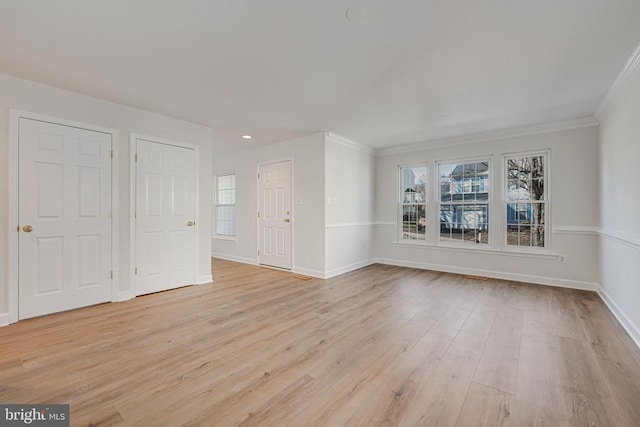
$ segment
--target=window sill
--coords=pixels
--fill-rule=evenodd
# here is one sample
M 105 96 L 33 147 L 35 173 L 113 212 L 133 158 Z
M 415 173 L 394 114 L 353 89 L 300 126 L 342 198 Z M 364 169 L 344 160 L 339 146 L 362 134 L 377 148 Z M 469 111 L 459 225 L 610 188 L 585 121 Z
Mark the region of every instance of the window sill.
M 458 245 L 435 244 L 423 241 L 399 240 L 391 243 L 395 246 L 406 247 L 417 247 L 457 252 L 476 253 L 476 254 L 481 253 L 495 255 L 521 257 L 524 258 L 532 258 L 554 260 L 558 260 L 561 255 L 548 252 L 537 252 L 519 251 L 511 249 L 498 249 L 487 247 L 480 247 L 476 246 L 470 247 Z
M 215 235 L 211 238 L 217 240 L 219 240 L 230 241 L 236 243 L 237 241 L 236 237 L 234 236 Z

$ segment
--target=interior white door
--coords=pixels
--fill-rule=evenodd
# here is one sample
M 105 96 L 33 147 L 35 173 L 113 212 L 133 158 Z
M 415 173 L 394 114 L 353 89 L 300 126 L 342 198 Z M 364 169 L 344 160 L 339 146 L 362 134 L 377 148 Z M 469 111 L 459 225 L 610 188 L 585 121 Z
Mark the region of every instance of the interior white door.
M 194 283 L 195 193 L 195 150 L 141 139 L 137 139 L 136 188 L 136 293 L 139 295 L 166 290 Z
M 259 263 L 265 265 L 288 269 L 292 268 L 291 235 L 291 162 L 287 161 L 259 166 L 259 249 Z
M 110 134 L 22 118 L 19 121 L 19 262 L 19 308 L 19 318 L 23 319 L 109 301 L 111 297 L 111 157 L 112 143 Z

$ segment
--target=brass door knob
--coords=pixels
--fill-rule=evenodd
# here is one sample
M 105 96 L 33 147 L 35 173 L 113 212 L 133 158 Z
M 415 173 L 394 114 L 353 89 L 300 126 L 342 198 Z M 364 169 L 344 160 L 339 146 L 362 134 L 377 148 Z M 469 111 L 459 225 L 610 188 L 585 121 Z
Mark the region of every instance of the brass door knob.
M 186 224 L 190 227 L 195 225 L 195 222 L 189 221 L 189 222 Z
M 31 232 L 33 229 L 34 228 L 30 225 L 26 225 L 23 227 L 23 231 L 27 233 Z
M 284 219 L 284 221 L 285 222 L 289 223 L 291 221 L 289 220 L 291 219 L 288 218 Z

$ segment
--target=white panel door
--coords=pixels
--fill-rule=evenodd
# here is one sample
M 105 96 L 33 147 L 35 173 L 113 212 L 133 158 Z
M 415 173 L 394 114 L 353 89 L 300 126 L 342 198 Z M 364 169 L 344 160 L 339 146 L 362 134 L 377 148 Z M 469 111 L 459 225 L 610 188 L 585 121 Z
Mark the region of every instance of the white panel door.
M 162 291 L 194 283 L 195 188 L 195 151 L 191 149 L 139 139 L 137 139 L 136 188 L 136 293 L 139 295 Z
M 287 161 L 259 166 L 259 263 L 265 265 L 288 269 L 292 268 L 291 239 L 291 161 Z
M 22 319 L 110 301 L 111 297 L 111 135 L 103 133 L 21 118 L 19 124 L 19 318 Z

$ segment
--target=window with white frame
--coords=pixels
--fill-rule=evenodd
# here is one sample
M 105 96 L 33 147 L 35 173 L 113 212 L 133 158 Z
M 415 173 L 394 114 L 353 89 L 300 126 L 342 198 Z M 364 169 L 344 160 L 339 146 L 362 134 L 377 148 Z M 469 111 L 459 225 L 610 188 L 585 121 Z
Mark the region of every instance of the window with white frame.
M 427 182 L 427 169 L 425 165 L 419 165 L 415 166 L 402 166 L 399 168 L 400 176 L 399 206 L 398 213 L 399 217 L 398 221 L 401 226 L 401 239 L 412 240 L 426 240 L 427 218 L 427 192 L 426 188 Z
M 524 155 L 520 154 L 505 156 L 505 176 L 506 242 L 507 246 L 546 248 L 547 224 L 546 217 L 548 210 L 548 200 L 546 186 L 547 153 L 535 153 Z
M 457 162 L 443 162 L 438 164 L 439 190 L 438 206 L 440 224 L 439 231 L 439 241 L 484 244 L 489 244 L 489 214 L 490 192 L 490 163 L 488 159 L 479 161 Z
M 216 176 L 215 195 L 215 234 L 218 236 L 226 236 L 231 237 L 235 236 L 236 228 L 236 220 L 235 216 L 236 208 L 236 176 L 234 172 L 229 173 L 219 174 Z

